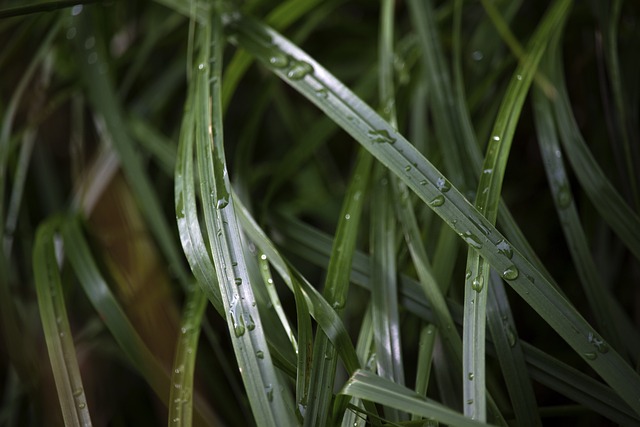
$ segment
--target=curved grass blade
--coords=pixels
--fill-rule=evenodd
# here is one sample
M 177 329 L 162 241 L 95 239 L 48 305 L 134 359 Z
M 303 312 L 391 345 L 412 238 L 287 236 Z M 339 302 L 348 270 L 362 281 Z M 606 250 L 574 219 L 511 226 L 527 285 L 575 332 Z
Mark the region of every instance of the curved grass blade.
M 486 424 L 468 418 L 403 386 L 385 379 L 365 370 L 357 370 L 339 393 L 368 400 L 424 417 L 431 421 L 436 421 L 451 425 L 463 427 L 468 426 L 481 426 Z
M 492 224 L 496 222 L 504 174 L 515 131 L 525 99 L 537 70 L 539 63 L 554 32 L 560 31 L 570 9 L 571 0 L 557 1 L 549 10 L 532 37 L 525 61 L 517 68 L 511 80 L 501 104 L 488 146 L 477 191 L 475 206 Z M 485 374 L 485 334 L 486 308 L 490 267 L 475 250 L 472 240 L 467 258 L 465 293 L 465 316 L 463 336 L 463 372 L 468 373 L 463 382 L 463 387 L 465 415 L 482 421 L 486 419 Z M 503 270 L 503 277 L 517 275 L 517 271 Z M 509 356 L 510 352 L 498 356 Z
M 611 183 L 607 176 L 591 153 L 583 137 L 573 114 L 564 76 L 562 62 L 557 51 L 550 63 L 549 68 L 550 79 L 557 89 L 558 95 L 552 103 L 555 119 L 563 148 L 580 184 L 598 212 L 620 239 L 629 249 L 636 259 L 640 260 L 640 218 L 626 203 Z
M 373 159 L 365 150 L 361 149 L 358 156 L 352 178 L 345 196 L 338 223 L 335 242 L 329 262 L 323 295 L 329 304 L 339 313 L 344 309 L 350 281 L 349 280 L 352 262 L 364 199 L 369 180 Z M 328 422 L 337 362 L 337 351 L 325 333 L 320 330 L 316 335 L 314 346 L 309 401 L 304 426 L 324 425 Z
M 600 375 L 607 381 L 634 410 L 640 413 L 640 378 L 623 359 L 604 342 L 584 318 L 526 258 L 514 247 L 511 259 L 500 251 L 503 244 L 513 245 L 447 181 L 445 177 L 401 135 L 319 64 L 296 46 L 272 30 L 236 13 L 226 22 L 236 35 L 238 43 L 255 55 L 277 75 L 297 90 L 329 116 L 402 180 L 426 203 L 441 195 L 445 203 L 432 209 L 468 244 L 472 245 L 489 264 L 506 277 L 509 285 Z M 278 58 L 277 67 L 272 63 L 271 58 Z
M 188 295 L 182 319 L 181 332 L 178 339 L 171 377 L 171 384 L 169 398 L 169 426 L 190 427 L 192 423 L 193 401 L 193 385 L 196 357 L 202 319 L 207 303 L 206 295 L 198 288 L 194 287 Z
M 51 365 L 64 421 L 66 426 L 92 426 L 91 419 L 85 396 L 71 331 L 67 315 L 54 243 L 55 236 L 60 226 L 61 218 L 54 216 L 39 226 L 37 233 L 33 256 L 33 265 L 39 310 Z
M 191 83 L 195 85 L 194 108 L 194 120 L 196 140 L 198 172 L 200 179 L 200 191 L 206 228 L 225 313 L 233 347 L 254 416 L 263 425 L 290 425 L 295 422 L 284 396 L 280 391 L 280 381 L 275 371 L 262 323 L 255 302 L 244 254 L 228 178 L 224 153 L 220 85 L 223 47 L 222 28 L 218 15 L 214 15 L 211 22 L 202 22 L 198 28 L 197 40 L 200 51 Z
M 605 338 L 609 340 L 615 348 L 622 352 L 625 348 L 613 311 L 612 298 L 605 288 L 590 252 L 587 241 L 572 195 L 554 123 L 551 103 L 537 89 L 533 95 L 534 115 L 540 148 L 549 184 L 563 231 L 575 266 L 591 309 L 594 313 L 595 319 Z

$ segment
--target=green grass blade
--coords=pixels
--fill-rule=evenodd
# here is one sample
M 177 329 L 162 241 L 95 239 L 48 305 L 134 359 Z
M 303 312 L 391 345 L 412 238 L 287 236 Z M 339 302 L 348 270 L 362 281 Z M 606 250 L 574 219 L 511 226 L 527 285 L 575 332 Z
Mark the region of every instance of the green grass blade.
M 542 426 L 533 387 L 527 369 L 526 362 L 518 336 L 513 316 L 504 286 L 497 282 L 501 279 L 492 271 L 491 280 L 491 291 L 488 296 L 487 307 L 487 321 L 500 366 L 514 410 L 514 414 L 519 425 Z
M 64 421 L 66 426 L 92 426 L 91 419 L 85 396 L 77 358 L 66 310 L 54 242 L 60 223 L 60 217 L 53 217 L 42 224 L 38 230 L 34 247 L 33 260 L 33 265 L 41 319 L 48 352 Z
M 197 37 L 199 52 L 192 81 L 196 88 L 194 99 L 194 118 L 197 152 L 198 173 L 200 178 L 200 195 L 202 202 L 206 227 L 225 313 L 234 350 L 254 416 L 262 425 L 290 425 L 295 420 L 280 390 L 280 381 L 276 374 L 258 310 L 254 303 L 255 299 L 243 252 L 242 242 L 234 208 L 234 202 L 230 195 L 230 187 L 224 152 L 220 92 L 223 41 L 221 23 L 214 15 L 213 22 L 199 25 Z
M 622 352 L 625 348 L 620 332 L 613 313 L 612 299 L 601 280 L 600 275 L 589 249 L 586 236 L 584 232 L 572 194 L 567 173 L 564 166 L 562 154 L 553 119 L 553 113 L 551 103 L 541 92 L 535 90 L 533 98 L 533 104 L 540 148 L 549 184 L 563 231 L 575 266 L 594 317 L 605 338 L 617 349 Z
M 636 259 L 640 259 L 640 218 L 626 203 L 617 191 L 590 151 L 581 133 L 572 111 L 571 104 L 564 77 L 562 61 L 559 57 L 560 52 L 556 52 L 549 69 L 550 79 L 556 87 L 558 95 L 552 104 L 554 109 L 554 115 L 563 148 L 580 184 L 595 207 L 602 217 L 633 254 Z
M 426 397 L 429 383 L 432 364 L 433 353 L 436 337 L 438 330 L 433 324 L 428 324 L 421 329 L 420 334 L 419 350 L 418 354 L 416 374 L 416 384 L 415 389 L 416 393 Z M 421 419 L 421 417 L 414 414 L 411 420 L 416 420 Z
M 352 261 L 364 199 L 369 180 L 373 159 L 365 150 L 361 150 L 342 207 L 336 233 L 336 238 L 329 264 L 323 294 L 328 303 L 339 313 L 344 309 L 347 295 Z M 324 425 L 328 422 L 329 408 L 332 398 L 337 359 L 337 351 L 323 331 L 315 335 L 309 402 L 305 419 L 305 425 Z
M 461 427 L 487 425 L 465 417 L 461 414 L 455 412 L 401 385 L 385 379 L 365 370 L 357 370 L 342 389 L 340 393 L 375 402 L 427 418 L 427 419 Z
M 171 377 L 171 385 L 169 397 L 169 405 L 168 426 L 190 427 L 192 423 L 194 379 L 195 364 L 202 319 L 208 301 L 204 293 L 199 289 L 194 287 L 192 291 L 188 294 L 182 318 L 180 333 L 176 346 L 176 350 Z
M 477 191 L 475 206 L 492 224 L 496 222 L 504 174 L 515 131 L 525 99 L 537 70 L 539 63 L 554 32 L 561 30 L 570 9 L 571 1 L 558 1 L 549 9 L 532 38 L 526 59 L 515 71 L 502 101 L 489 143 Z M 465 316 L 463 338 L 463 372 L 469 373 L 465 377 L 463 385 L 465 415 L 484 421 L 486 417 L 485 376 L 485 329 L 487 297 L 490 267 L 471 246 L 467 258 L 467 263 L 465 291 Z

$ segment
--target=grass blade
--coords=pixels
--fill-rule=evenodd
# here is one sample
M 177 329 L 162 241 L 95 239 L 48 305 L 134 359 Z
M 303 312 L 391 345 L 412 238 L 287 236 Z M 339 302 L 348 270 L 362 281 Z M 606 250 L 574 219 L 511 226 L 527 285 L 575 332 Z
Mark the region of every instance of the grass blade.
M 431 420 L 462 427 L 467 426 L 478 426 L 487 424 L 472 420 L 414 392 L 406 387 L 380 377 L 366 370 L 357 370 L 342 389 L 340 393 L 394 407 L 400 410 L 425 417 Z
M 222 27 L 218 17 L 214 16 L 212 21 L 199 25 L 197 38 L 200 51 L 192 82 L 196 89 L 193 101 L 195 106 L 193 131 L 196 137 L 198 171 L 200 179 L 200 195 L 204 211 L 204 218 L 225 313 L 233 346 L 254 416 L 264 425 L 290 425 L 294 419 L 280 390 L 280 382 L 276 374 L 254 297 L 244 257 L 240 232 L 235 213 L 233 200 L 230 196 L 230 187 L 224 154 L 220 91 L 222 56 Z
M 33 256 L 33 265 L 41 319 L 51 365 L 53 372 L 64 421 L 66 426 L 92 426 L 91 419 L 87 405 L 75 349 L 67 315 L 54 243 L 56 233 L 59 228 L 61 219 L 57 217 L 53 217 L 42 224 L 39 228 L 37 233 Z

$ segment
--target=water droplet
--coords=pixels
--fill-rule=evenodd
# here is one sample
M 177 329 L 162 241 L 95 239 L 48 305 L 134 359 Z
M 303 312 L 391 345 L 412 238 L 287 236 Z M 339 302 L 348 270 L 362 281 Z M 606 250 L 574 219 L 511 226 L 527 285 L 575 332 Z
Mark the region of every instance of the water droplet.
M 372 142 L 377 143 L 385 143 L 394 144 L 396 140 L 395 138 L 391 137 L 387 130 L 376 130 L 374 131 L 370 131 L 369 130 L 368 135 Z
M 279 52 L 269 57 L 269 61 L 271 65 L 276 68 L 284 68 L 288 66 L 289 64 L 289 59 L 286 55 Z
M 590 332 L 588 336 L 588 342 L 594 346 L 598 351 L 599 352 L 603 354 L 608 352 L 609 351 L 609 347 L 607 343 L 596 335 L 594 333 Z
M 572 196 L 568 186 L 564 186 L 562 187 L 561 187 L 557 195 L 557 203 L 559 208 L 564 209 L 568 208 L 571 205 L 572 201 Z
M 443 177 L 438 178 L 438 179 L 436 183 L 436 188 L 443 193 L 449 191 L 451 187 L 449 182 Z
M 444 196 L 440 195 L 438 195 L 429 202 L 429 205 L 433 207 L 437 207 L 441 206 L 445 203 L 445 199 Z
M 597 354 L 594 352 L 586 352 L 585 354 L 584 352 L 584 357 L 589 360 L 595 360 L 597 358 Z
M 408 165 L 405 167 L 405 171 L 408 172 L 412 169 L 412 166 L 411 165 Z
M 327 89 L 325 88 L 320 88 L 315 91 L 316 96 L 327 99 L 329 95 L 329 93 Z
M 422 180 L 419 182 L 421 183 L 419 184 L 424 186 L 428 184 L 428 181 L 426 180 Z
M 236 312 L 236 303 L 234 302 L 231 308 L 230 312 L 235 336 L 240 338 L 245 332 L 245 326 L 243 317 Z
M 95 47 L 95 38 L 93 37 L 89 37 L 85 39 L 84 46 L 86 50 L 89 50 Z
M 217 209 L 221 209 L 225 208 L 228 204 L 229 202 L 228 198 L 220 198 L 217 200 L 216 207 Z
M 517 80 L 521 81 L 523 78 L 523 76 L 519 74 L 517 75 L 516 76 Z
M 273 401 L 273 388 L 272 384 L 268 384 L 270 385 L 267 385 L 266 390 L 267 398 L 269 402 Z
M 513 251 L 510 245 L 503 239 L 496 244 L 499 253 L 505 256 L 510 259 L 513 257 Z
M 74 397 L 78 397 L 83 394 L 83 389 L 81 388 L 77 388 L 77 389 L 73 391 L 73 395 Z
M 517 339 L 517 337 L 511 325 L 512 324 L 507 323 L 506 325 L 505 323 L 505 332 L 509 346 L 513 348 L 515 346 Z
M 468 374 L 468 380 L 472 381 L 474 378 L 474 373 L 470 372 Z
M 256 357 L 260 359 L 264 359 L 264 352 L 260 350 L 259 350 L 257 351 L 256 352 Z
M 77 4 L 79 5 L 74 5 L 71 9 L 71 14 L 72 16 L 76 16 L 80 14 L 81 13 L 83 9 L 83 5 L 81 4 Z
M 472 399 L 470 399 L 465 402 L 469 405 L 472 405 L 474 402 L 474 400 Z
M 480 249 L 484 246 L 483 245 L 479 238 L 473 234 L 469 231 L 460 234 L 461 236 L 465 241 L 468 245 L 476 249 Z
M 500 141 L 500 137 L 496 135 L 495 135 L 491 138 L 495 141 Z
M 471 56 L 474 61 L 480 61 L 484 58 L 484 54 L 481 51 L 477 50 L 472 52 Z
M 465 274 L 465 280 L 467 280 L 471 278 L 472 274 L 471 270 L 468 269 Z
M 76 35 L 77 31 L 75 27 L 72 27 L 68 29 L 66 34 L 66 38 L 69 40 L 73 39 Z
M 484 286 L 484 278 L 481 276 L 476 276 L 478 277 L 474 278 L 471 284 L 472 289 L 476 291 L 477 292 L 481 292 Z
M 346 214 L 344 218 L 346 219 L 344 220 L 349 220 L 351 218 L 350 214 Z
M 84 403 L 79 403 L 78 406 L 79 409 L 84 409 L 86 406 L 86 404 Z
M 338 300 L 336 300 L 332 305 L 332 307 L 336 310 L 338 310 L 344 308 L 344 301 Z
M 287 77 L 293 80 L 300 80 L 309 74 L 313 72 L 313 67 L 309 63 L 302 61 L 296 60 L 292 60 L 291 65 L 287 73 Z
M 253 316 L 249 316 L 248 321 L 247 320 L 246 326 L 249 331 L 253 331 L 254 330 L 256 326 L 254 321 L 252 317 Z
M 519 270 L 513 265 L 504 270 L 502 274 L 502 278 L 506 280 L 515 280 L 519 275 Z
M 493 171 L 493 169 L 484 169 L 483 172 L 483 174 L 487 174 L 487 175 L 492 173 Z
M 203 70 L 205 68 L 205 64 L 204 63 L 200 63 L 198 66 L 199 71 L 200 70 Z

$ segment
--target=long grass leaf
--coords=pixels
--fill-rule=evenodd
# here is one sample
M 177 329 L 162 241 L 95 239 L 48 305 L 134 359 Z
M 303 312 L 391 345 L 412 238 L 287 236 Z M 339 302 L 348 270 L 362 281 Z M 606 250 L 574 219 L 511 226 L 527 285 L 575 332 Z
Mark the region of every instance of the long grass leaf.
M 54 243 L 61 219 L 60 217 L 53 217 L 42 224 L 39 228 L 37 233 L 33 256 L 33 267 L 41 319 L 48 352 L 64 421 L 66 426 L 92 426 L 91 419 L 87 405 L 81 376 L 66 309 Z
M 365 370 L 358 370 L 343 387 L 341 393 L 394 407 L 403 411 L 422 416 L 430 420 L 458 426 L 478 426 L 487 424 L 472 420 L 433 401 L 401 385 L 385 379 Z
M 214 14 L 213 20 L 199 25 L 197 38 L 199 53 L 192 83 L 196 85 L 196 95 L 193 99 L 195 108 L 194 115 L 198 170 L 200 178 L 200 195 L 202 202 L 206 227 L 223 304 L 234 350 L 254 416 L 264 425 L 288 425 L 294 422 L 294 418 L 280 390 L 281 385 L 275 371 L 262 324 L 255 301 L 243 251 L 239 228 L 234 209 L 234 202 L 230 195 L 230 187 L 224 152 L 220 92 L 223 41 L 221 24 Z
M 365 150 L 361 150 L 343 204 L 336 233 L 336 238 L 329 264 L 323 294 L 328 303 L 339 313 L 344 309 L 348 292 L 350 272 L 364 198 L 368 184 L 373 159 Z M 336 350 L 324 332 L 320 331 L 315 337 L 309 401 L 305 425 L 324 425 L 328 422 L 329 407 L 333 393 L 333 386 L 337 363 Z
M 190 427 L 192 423 L 194 379 L 195 364 L 202 319 L 208 301 L 205 294 L 198 288 L 194 287 L 188 295 L 184 311 L 172 369 L 171 380 L 172 387 L 170 388 L 168 426 Z
M 555 32 L 560 30 L 570 8 L 571 1 L 558 1 L 550 8 L 532 38 L 526 59 L 516 70 L 505 93 L 488 146 L 481 177 L 479 181 L 475 204 L 476 208 L 494 225 L 496 221 L 503 179 L 509 154 L 515 131 L 525 99 L 549 40 Z M 485 334 L 486 310 L 490 266 L 481 257 L 471 245 L 467 258 L 465 293 L 465 324 L 463 336 L 463 371 L 470 374 L 465 378 L 463 387 L 465 406 L 465 415 L 484 421 L 486 417 L 484 350 Z M 503 275 L 508 279 L 513 273 L 503 269 Z

